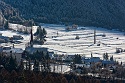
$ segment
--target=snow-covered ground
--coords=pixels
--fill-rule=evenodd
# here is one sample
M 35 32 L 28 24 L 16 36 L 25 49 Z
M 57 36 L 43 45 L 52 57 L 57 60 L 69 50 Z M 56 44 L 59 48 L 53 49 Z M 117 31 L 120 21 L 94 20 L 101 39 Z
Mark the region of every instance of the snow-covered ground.
M 102 58 L 103 53 L 107 53 L 106 52 L 111 56 L 113 55 L 114 57 L 117 61 L 121 61 L 125 62 L 125 52 L 121 53 L 114 53 L 116 52 L 116 48 L 120 48 L 125 49 L 125 37 L 124 33 L 118 31 L 112 30 L 108 30 L 103 28 L 89 27 L 79 27 L 79 29 L 75 31 L 65 31 L 65 26 L 50 26 L 52 25 L 45 27 L 45 30 L 46 28 L 48 34 L 47 35 L 48 38 L 47 39 L 46 37 L 47 41 L 43 47 L 47 47 L 52 51 L 53 51 L 58 54 L 82 54 L 83 56 L 90 57 L 92 52 L 93 54 L 93 56 L 96 57 L 100 57 Z M 96 30 L 96 39 L 97 44 L 96 44 L 93 44 L 94 40 L 94 33 L 93 35 L 95 28 Z M 76 35 L 77 35 L 81 38 L 79 39 L 75 39 Z M 103 37 L 99 35 L 103 35 L 104 33 L 106 36 L 107 37 Z M 101 46 L 97 46 L 98 43 Z
M 30 36 L 28 35 L 21 34 L 17 32 L 8 30 L 5 31 L 6 30 L 0 31 L 0 34 L 1 32 L 3 36 L 13 37 L 13 35 L 21 35 L 24 39 L 19 41 L 23 42 L 19 44 L 15 44 L 14 45 L 17 49 L 18 48 L 22 48 L 24 50 L 26 45 L 30 40 Z M 13 45 L 13 44 L 9 43 L 2 43 L 1 46 L 13 46 Z
M 55 64 L 50 64 L 50 66 L 51 72 L 62 73 L 66 73 L 70 71 L 70 66 L 69 66 L 65 64 L 61 64 L 63 65 L 59 64 L 57 64 L 53 65 Z M 32 63 L 31 66 L 31 70 L 35 69 L 33 68 L 34 64 L 35 63 Z M 41 71 L 41 65 L 39 65 L 39 71 Z M 24 64 L 24 69 L 26 69 L 26 64 Z M 54 69 L 55 69 L 55 70 L 54 71 Z
M 123 32 L 121 32 L 113 30 L 108 30 L 103 28 L 89 27 L 79 27 L 79 29 L 75 31 L 65 31 L 65 26 L 58 25 L 51 25 L 47 24 L 46 26 L 45 24 L 41 26 L 44 27 L 47 31 L 47 39 L 46 37 L 47 42 L 45 42 L 45 44 L 39 47 L 45 47 L 49 48 L 49 51 L 53 51 L 58 54 L 82 54 L 83 56 L 90 57 L 92 52 L 93 54 L 93 56 L 96 57 L 100 57 L 102 58 L 103 53 L 107 52 L 110 55 L 108 56 L 112 56 L 113 55 L 116 60 L 120 61 L 125 62 L 125 52 L 121 53 L 114 53 L 116 52 L 116 48 L 120 48 L 125 49 L 125 36 Z M 24 40 L 21 40 L 23 43 L 15 45 L 15 47 L 19 47 L 24 49 L 25 48 L 25 44 L 30 41 L 30 35 L 25 35 L 21 34 L 11 31 L 0 31 L 1 34 L 2 32 L 4 36 L 8 36 L 10 37 L 16 34 L 22 35 L 24 38 Z M 95 45 L 93 44 L 94 40 L 93 41 L 94 37 L 94 29 L 96 29 L 96 35 L 97 35 L 96 39 L 97 44 L 95 44 Z M 81 39 L 76 39 L 74 38 L 78 35 L 80 38 Z M 106 34 L 106 37 L 99 36 L 103 34 Z M 101 46 L 97 46 L 98 43 Z

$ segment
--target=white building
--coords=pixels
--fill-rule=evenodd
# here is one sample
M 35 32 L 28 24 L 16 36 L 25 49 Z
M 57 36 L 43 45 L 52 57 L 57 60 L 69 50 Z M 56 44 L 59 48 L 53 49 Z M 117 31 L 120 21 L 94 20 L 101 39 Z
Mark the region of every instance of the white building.
M 21 59 L 23 51 L 21 48 L 12 48 L 8 46 L 4 47 L 3 48 L 3 54 L 7 56 L 13 55 L 11 56 L 14 58 L 16 58 L 18 64 L 20 64 Z

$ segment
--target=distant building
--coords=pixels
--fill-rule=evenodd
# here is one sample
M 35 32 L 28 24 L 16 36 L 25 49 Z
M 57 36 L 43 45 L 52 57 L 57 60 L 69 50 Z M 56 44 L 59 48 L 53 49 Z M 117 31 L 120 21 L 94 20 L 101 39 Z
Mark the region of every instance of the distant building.
M 1 36 L 0 34 L 0 43 L 4 43 L 9 42 L 10 38 L 5 36 Z
M 23 51 L 21 48 L 12 48 L 8 46 L 1 48 L 3 49 L 2 52 L 3 50 L 3 55 L 8 56 L 12 55 L 13 58 L 16 58 L 17 63 L 20 64 L 21 59 Z
M 83 57 L 82 60 L 84 63 L 93 63 L 100 62 L 102 60 L 98 57 L 91 57 L 89 58 Z
M 75 56 L 76 55 L 65 55 L 64 57 L 65 61 L 73 61 L 73 60 Z
M 41 52 L 45 52 L 45 54 L 48 50 L 48 48 L 40 47 L 26 47 L 25 50 L 26 51 L 32 54 L 38 51 Z
M 65 28 L 65 29 L 69 31 L 72 30 L 77 30 L 78 26 L 78 25 L 73 24 L 72 26 L 69 26 Z
M 103 60 L 102 63 L 102 65 L 111 65 L 115 64 L 115 61 L 107 60 Z
M 54 52 L 49 52 L 49 55 L 52 59 L 54 55 Z
M 1 35 L 4 33 L 0 33 L 0 43 L 6 43 L 10 41 L 12 39 L 9 37 Z

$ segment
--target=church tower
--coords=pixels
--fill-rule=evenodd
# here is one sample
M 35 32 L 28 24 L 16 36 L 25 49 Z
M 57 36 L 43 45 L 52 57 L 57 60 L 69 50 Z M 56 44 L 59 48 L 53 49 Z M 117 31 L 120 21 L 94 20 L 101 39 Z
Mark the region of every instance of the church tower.
M 31 26 L 30 37 L 30 46 L 33 47 L 33 37 L 32 28 Z

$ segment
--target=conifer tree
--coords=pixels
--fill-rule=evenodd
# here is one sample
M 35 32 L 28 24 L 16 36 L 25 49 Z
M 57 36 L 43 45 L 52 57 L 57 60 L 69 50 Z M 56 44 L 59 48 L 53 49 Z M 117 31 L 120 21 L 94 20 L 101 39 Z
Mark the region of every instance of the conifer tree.
M 28 61 L 29 69 L 28 68 L 29 72 L 31 69 L 31 60 L 30 57 Z
M 18 69 L 19 71 L 23 71 L 24 69 L 24 64 L 22 58 Z
M 61 83 L 68 83 L 67 79 L 64 77 L 61 79 Z
M 18 75 L 16 71 L 14 70 L 11 71 L 11 76 L 10 76 L 13 83 L 17 83 L 16 82 Z
M 76 83 L 74 79 L 71 79 L 69 83 Z
M 43 33 L 45 37 L 47 34 L 47 30 L 46 32 L 45 28 L 43 28 Z
M 39 63 L 35 58 L 34 65 L 34 71 L 39 71 Z
M 15 59 L 14 60 L 12 56 L 11 55 L 7 64 L 6 62 L 6 69 L 9 71 L 16 70 L 17 68 L 17 63 Z
M 7 20 L 4 26 L 6 30 L 7 29 L 9 28 L 9 21 Z
M 40 43 L 40 44 L 44 44 L 45 40 L 46 42 L 45 38 L 47 34 L 46 30 L 43 28 L 43 29 L 39 26 L 37 29 L 36 33 L 34 34 L 36 37 L 36 41 Z
M 75 64 L 79 64 L 82 63 L 81 58 L 81 56 L 79 55 L 75 55 L 74 59 L 73 60 Z

